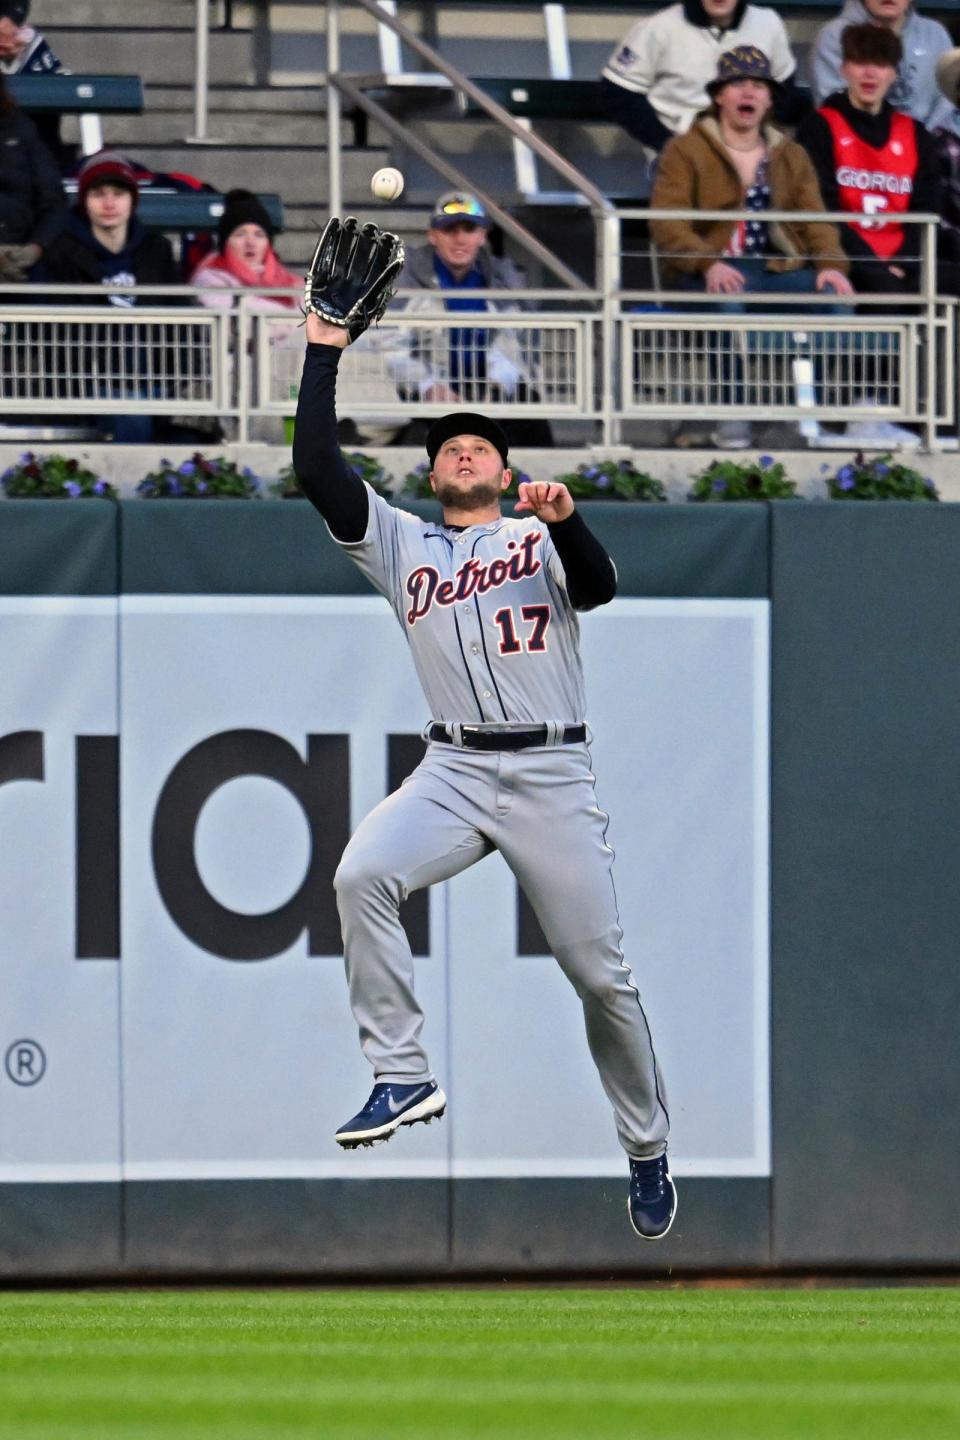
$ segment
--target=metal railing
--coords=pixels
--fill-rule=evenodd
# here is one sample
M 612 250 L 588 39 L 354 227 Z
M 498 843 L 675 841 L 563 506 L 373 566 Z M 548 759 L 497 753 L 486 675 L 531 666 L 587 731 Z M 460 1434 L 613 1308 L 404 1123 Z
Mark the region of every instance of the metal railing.
M 829 313 L 838 297 L 738 296 L 744 313 L 724 313 L 730 298 L 672 291 L 579 292 L 575 298 L 551 290 L 482 291 L 488 310 L 446 312 L 440 296 L 403 290 L 381 323 L 344 354 L 337 398 L 341 416 L 387 424 L 443 414 L 458 403 L 496 415 L 586 422 L 604 444 L 617 443 L 624 421 L 743 418 L 794 421 L 890 420 L 921 425 L 929 449 L 938 448 L 937 430 L 955 422 L 956 301 L 922 293 L 905 297 L 892 315 L 890 296 L 853 296 L 859 313 Z M 289 416 L 295 411 L 305 339 L 297 312 L 263 311 L 264 297 L 300 299 L 297 291 L 246 291 L 231 309 L 206 309 L 195 303 L 203 292 L 187 287 L 156 287 L 114 296 L 124 304 L 104 304 L 102 287 L 46 287 L 20 286 L 18 302 L 0 307 L 0 425 L 12 414 L 49 423 L 67 416 L 130 414 L 215 416 L 229 423 L 229 438 L 246 442 L 256 417 Z

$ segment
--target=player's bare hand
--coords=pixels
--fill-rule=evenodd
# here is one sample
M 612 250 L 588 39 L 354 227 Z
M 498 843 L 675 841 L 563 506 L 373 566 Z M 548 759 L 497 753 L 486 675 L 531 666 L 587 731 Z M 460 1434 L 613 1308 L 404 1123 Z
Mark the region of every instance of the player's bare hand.
M 567 519 L 574 511 L 574 502 L 566 486 L 555 482 L 524 482 L 519 485 L 518 492 L 519 498 L 515 507 L 517 512 L 528 511 L 546 523 L 554 523 Z
M 345 327 L 330 324 L 321 319 L 318 315 L 309 311 L 306 316 L 306 335 L 308 343 L 315 343 L 331 345 L 340 348 L 345 348 L 349 343 L 349 335 Z

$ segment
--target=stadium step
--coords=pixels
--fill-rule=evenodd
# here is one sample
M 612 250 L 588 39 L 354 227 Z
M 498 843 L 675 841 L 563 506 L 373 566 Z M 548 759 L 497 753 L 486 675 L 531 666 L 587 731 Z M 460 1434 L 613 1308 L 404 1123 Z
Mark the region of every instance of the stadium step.
M 162 9 L 146 3 L 132 3 L 128 0 L 43 0 L 42 6 L 36 5 L 31 20 L 48 38 L 53 31 L 67 30 L 108 32 L 116 29 L 131 28 L 156 29 L 158 13 L 162 13 L 165 24 L 192 26 L 196 12 L 195 0 L 163 0 Z M 211 7 L 215 21 L 218 17 L 219 5 L 215 4 Z
M 286 145 L 315 149 L 325 145 L 326 123 L 324 115 L 300 113 L 282 114 L 253 110 L 246 113 L 213 109 L 208 112 L 207 133 L 226 145 L 262 146 L 266 136 L 270 146 Z M 126 151 L 133 151 L 140 145 L 179 146 L 194 129 L 194 111 L 156 111 L 149 109 L 141 116 L 116 115 L 104 118 L 104 131 L 109 143 Z
M 222 190 L 240 186 L 258 191 L 279 193 L 285 204 L 324 207 L 328 193 L 327 156 L 323 150 L 285 145 L 274 147 L 252 146 L 180 146 L 141 144 L 136 147 L 136 158 L 154 171 L 186 171 Z M 348 150 L 343 153 L 344 190 L 348 198 L 369 193 L 369 176 L 379 167 L 389 162 L 384 150 Z
M 107 30 L 68 30 L 46 25 L 44 32 L 53 50 L 70 70 L 79 73 L 139 74 L 145 81 L 172 81 L 190 84 L 194 74 L 194 51 L 193 28 L 151 27 L 148 44 L 144 29 L 124 27 Z M 254 77 L 250 33 L 242 31 L 212 31 L 210 37 L 210 80 L 234 84 L 251 81 Z

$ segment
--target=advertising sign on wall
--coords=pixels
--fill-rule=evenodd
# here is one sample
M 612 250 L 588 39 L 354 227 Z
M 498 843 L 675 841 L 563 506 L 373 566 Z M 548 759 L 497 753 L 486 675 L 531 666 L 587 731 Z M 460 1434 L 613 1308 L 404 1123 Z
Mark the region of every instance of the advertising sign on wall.
M 372 597 L 186 596 L 90 601 L 9 600 L 0 614 L 0 652 L 10 679 L 0 709 L 0 821 L 6 859 L 0 875 L 3 1048 L 29 1040 L 42 1049 L 46 1073 L 32 1086 L 0 1076 L 0 1179 L 602 1175 L 623 1172 L 612 1119 L 587 1050 L 579 1002 L 551 956 L 545 955 L 513 877 L 497 855 L 407 906 L 430 1059 L 451 1099 L 444 1124 L 412 1129 L 388 1147 L 344 1156 L 332 1132 L 365 1098 L 371 1082 L 348 1007 L 332 878 L 348 834 L 414 762 L 426 713 L 413 668 L 390 610 Z M 583 620 L 583 646 L 599 801 L 608 810 L 625 952 L 644 999 L 672 1104 L 674 1170 L 697 1175 L 768 1175 L 768 604 L 759 600 L 622 600 Z M 28 775 L 38 744 L 15 737 L 43 732 L 43 775 Z M 26 1049 L 10 1063 L 30 1068 Z M 110 868 L 111 837 L 121 862 Z

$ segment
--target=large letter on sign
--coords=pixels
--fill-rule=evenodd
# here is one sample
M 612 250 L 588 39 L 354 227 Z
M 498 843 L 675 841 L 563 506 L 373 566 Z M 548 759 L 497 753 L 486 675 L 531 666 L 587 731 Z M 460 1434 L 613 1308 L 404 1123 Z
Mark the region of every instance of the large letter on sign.
M 175 766 L 161 792 L 154 819 L 152 848 L 156 879 L 163 900 L 173 920 L 195 944 L 224 959 L 249 961 L 267 959 L 288 949 L 306 927 L 310 954 L 339 954 L 342 948 L 332 880 L 349 832 L 349 744 L 347 735 L 309 735 L 306 762 L 288 742 L 271 732 L 241 729 L 216 734 L 194 747 Z M 311 831 L 311 858 L 303 883 L 291 899 L 274 911 L 259 915 L 241 914 L 220 904 L 208 891 L 196 866 L 195 831 L 203 805 L 218 787 L 240 776 L 262 776 L 285 786 L 302 806 Z

